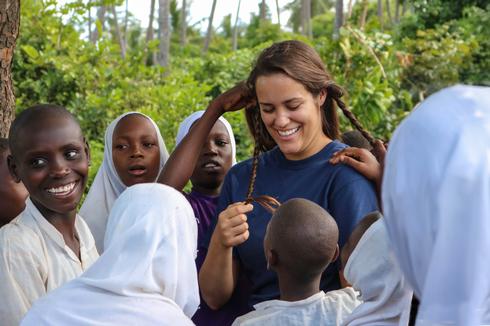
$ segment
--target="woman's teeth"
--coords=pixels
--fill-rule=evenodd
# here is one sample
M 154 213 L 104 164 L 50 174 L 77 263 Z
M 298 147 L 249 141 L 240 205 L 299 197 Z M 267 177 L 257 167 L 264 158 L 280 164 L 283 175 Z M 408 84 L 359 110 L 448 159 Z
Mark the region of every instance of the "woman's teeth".
M 293 134 L 297 132 L 300 128 L 301 127 L 297 127 L 295 128 L 283 131 L 279 130 L 278 131 L 279 135 L 283 137 L 285 137 Z
M 68 193 L 72 191 L 76 184 L 76 182 L 75 182 L 62 186 L 54 188 L 48 188 L 47 190 L 48 192 L 53 194 Z

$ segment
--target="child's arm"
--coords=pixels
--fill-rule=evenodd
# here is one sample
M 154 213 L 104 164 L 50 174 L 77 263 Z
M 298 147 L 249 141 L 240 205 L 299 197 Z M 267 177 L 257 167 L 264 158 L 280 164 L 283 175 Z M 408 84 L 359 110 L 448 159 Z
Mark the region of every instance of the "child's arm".
M 219 96 L 211 102 L 203 115 L 192 127 L 188 133 L 174 150 L 167 161 L 159 178 L 158 182 L 172 187 L 181 192 L 192 175 L 201 150 L 209 133 L 220 116 L 226 112 L 230 111 L 234 111 L 247 106 L 253 101 L 250 96 L 248 89 L 244 83 L 240 83 Z

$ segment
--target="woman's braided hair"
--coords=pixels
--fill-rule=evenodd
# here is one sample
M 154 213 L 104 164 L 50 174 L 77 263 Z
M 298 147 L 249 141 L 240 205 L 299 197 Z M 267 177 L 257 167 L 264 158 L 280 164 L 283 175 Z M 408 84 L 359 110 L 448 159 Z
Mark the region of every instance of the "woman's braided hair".
M 322 128 L 325 135 L 331 139 L 339 139 L 339 121 L 337 113 L 337 106 L 341 110 L 355 128 L 374 146 L 375 140 L 363 127 L 341 99 L 344 94 L 344 90 L 334 82 L 325 67 L 319 55 L 313 48 L 302 42 L 293 40 L 273 44 L 262 52 L 257 59 L 254 67 L 247 80 L 247 84 L 252 94 L 256 95 L 255 83 L 260 76 L 276 74 L 284 74 L 300 83 L 314 96 L 318 96 L 323 90 L 326 94 L 326 98 L 321 108 Z M 269 201 L 269 206 L 278 205 L 278 201 L 268 196 L 252 197 L 256 179 L 258 162 L 260 153 L 272 149 L 276 144 L 266 128 L 260 116 L 260 110 L 258 106 L 245 110 L 247 124 L 255 142 L 252 170 L 246 201 L 249 202 L 257 198 L 268 200 L 272 199 L 276 202 Z

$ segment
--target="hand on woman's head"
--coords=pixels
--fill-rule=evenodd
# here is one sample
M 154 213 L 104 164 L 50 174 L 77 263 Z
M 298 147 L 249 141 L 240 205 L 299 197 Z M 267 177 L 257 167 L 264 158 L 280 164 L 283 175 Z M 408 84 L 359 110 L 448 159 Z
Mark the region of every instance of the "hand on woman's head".
M 226 112 L 236 111 L 243 108 L 247 108 L 256 106 L 256 101 L 255 97 L 248 87 L 247 87 L 246 83 L 242 81 L 230 89 L 220 95 L 215 99 L 214 99 L 212 104 Z

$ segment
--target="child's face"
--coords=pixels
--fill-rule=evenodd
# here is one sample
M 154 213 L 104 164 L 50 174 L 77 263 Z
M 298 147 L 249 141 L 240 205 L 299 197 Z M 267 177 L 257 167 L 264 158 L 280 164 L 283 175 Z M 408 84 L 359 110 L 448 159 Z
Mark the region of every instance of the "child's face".
M 8 170 L 7 161 L 7 157 L 9 153 L 6 151 L 0 154 L 0 180 L 2 180 L 0 183 L 0 226 L 8 223 L 25 209 L 25 201 L 28 195 L 28 193 L 22 182 L 15 182 Z
M 220 187 L 226 174 L 231 167 L 233 158 L 232 155 L 232 146 L 228 132 L 224 124 L 218 120 L 211 130 L 202 149 L 191 178 L 192 185 L 208 189 L 214 189 Z
M 159 172 L 160 166 L 160 153 L 157 135 L 155 129 L 149 119 L 141 115 L 136 114 L 132 114 L 125 117 L 119 121 L 114 131 L 113 136 L 112 152 L 113 160 L 116 170 L 122 182 L 128 187 L 135 184 L 142 183 L 150 183 L 155 182 Z
M 47 118 L 23 130 L 24 135 L 17 142 L 13 155 L 9 159 L 9 169 L 16 180 L 21 180 L 27 189 L 33 202 L 45 217 L 55 214 L 66 214 L 75 211 L 81 199 L 87 181 L 89 153 L 88 148 L 78 124 L 73 120 L 67 117 L 56 117 L 51 119 Z

